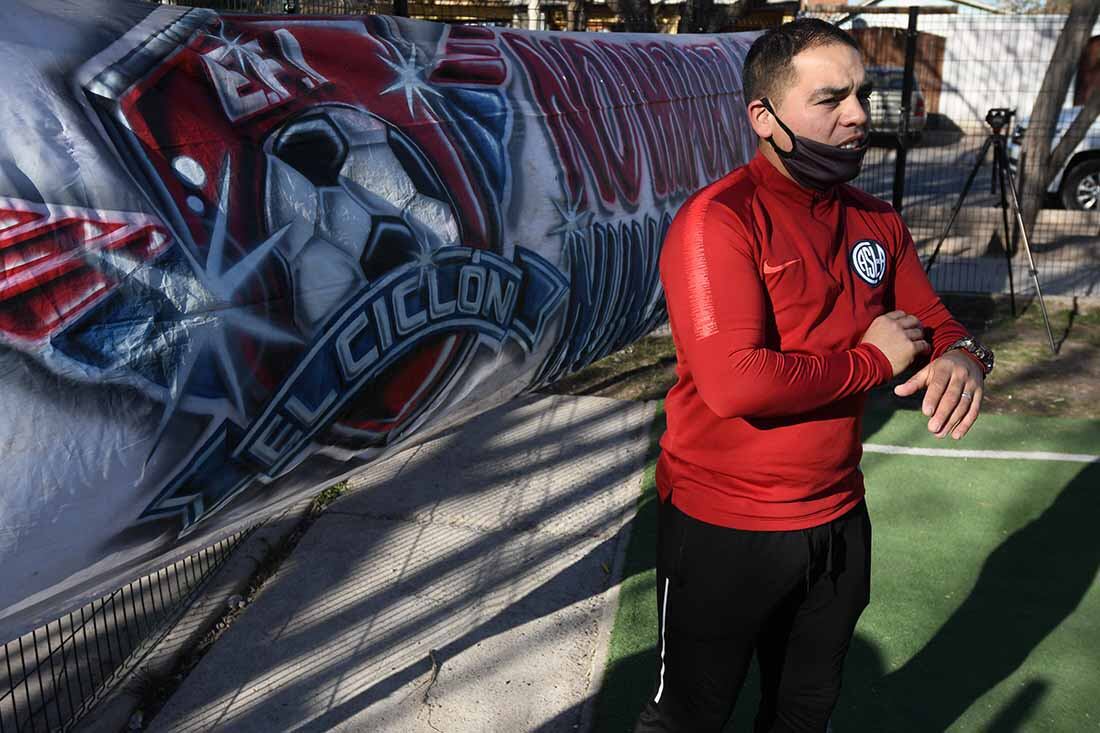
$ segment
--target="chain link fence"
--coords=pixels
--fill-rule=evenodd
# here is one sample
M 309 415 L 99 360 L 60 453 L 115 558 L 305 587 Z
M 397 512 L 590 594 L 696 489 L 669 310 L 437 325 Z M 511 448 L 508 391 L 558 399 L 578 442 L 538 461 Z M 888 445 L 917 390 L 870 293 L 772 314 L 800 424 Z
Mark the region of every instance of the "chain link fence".
M 405 0 L 403 8 L 391 0 L 179 0 L 175 2 L 161 2 L 166 4 L 213 9 L 220 12 L 250 14 L 290 14 L 324 16 L 335 15 L 404 14 L 411 18 L 439 22 L 534 29 L 555 28 L 557 23 L 564 25 L 565 4 L 540 7 L 535 14 L 530 13 L 527 3 L 508 0 L 480 0 L 476 4 L 457 0 Z
M 1029 119 L 1067 17 L 1059 15 L 942 14 L 925 8 L 911 20 L 903 9 L 848 16 L 835 13 L 818 14 L 851 32 L 861 45 L 877 89 L 872 98 L 873 145 L 856 185 L 896 205 L 909 225 L 924 261 L 936 254 L 931 277 L 941 291 L 983 293 L 1033 293 L 1027 255 L 1007 188 L 1002 206 L 1001 171 L 1021 186 L 1018 167 L 1020 126 L 1045 125 L 1058 140 L 1092 86 L 1100 85 L 1100 27 L 1080 30 L 1092 38 L 1078 63 L 1076 80 L 1055 119 Z M 1094 124 L 1067 164 L 1054 172 L 1050 185 L 1030 198 L 1041 208 L 1028 237 L 1044 294 L 1100 296 L 1100 124 Z M 909 82 L 912 89 L 907 135 L 900 132 L 907 49 L 911 49 Z M 987 119 L 991 110 L 1006 110 L 993 116 L 995 127 Z
M 325 15 L 351 15 L 373 13 L 382 14 L 392 12 L 392 2 L 377 2 L 373 0 L 192 0 L 181 2 L 163 2 L 162 4 L 182 5 L 190 7 L 212 9 L 221 12 L 252 14 L 298 14 Z

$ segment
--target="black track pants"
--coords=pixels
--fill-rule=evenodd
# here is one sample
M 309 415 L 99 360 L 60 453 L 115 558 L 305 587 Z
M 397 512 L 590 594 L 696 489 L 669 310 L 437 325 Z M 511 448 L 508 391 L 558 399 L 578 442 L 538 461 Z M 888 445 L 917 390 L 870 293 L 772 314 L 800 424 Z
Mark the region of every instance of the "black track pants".
M 720 731 L 732 712 L 754 652 L 758 655 L 763 687 L 754 733 L 788 732 L 824 733 L 839 695 L 843 662 L 858 618 L 869 600 L 871 526 L 864 502 L 829 524 L 804 530 L 769 532 L 745 531 L 716 526 L 689 517 L 667 502 L 661 506 L 657 565 L 659 626 L 657 683 L 635 726 L 635 733 L 658 731 L 693 733 Z

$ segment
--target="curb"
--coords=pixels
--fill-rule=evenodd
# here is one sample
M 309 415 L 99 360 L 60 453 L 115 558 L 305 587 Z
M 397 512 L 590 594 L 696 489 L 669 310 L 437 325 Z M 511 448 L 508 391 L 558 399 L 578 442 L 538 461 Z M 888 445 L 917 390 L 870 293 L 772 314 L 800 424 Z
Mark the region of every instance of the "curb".
M 599 629 L 592 656 L 589 673 L 589 693 L 582 705 L 577 729 L 579 733 L 597 733 L 594 727 L 596 710 L 606 674 L 611 636 L 618 610 L 622 575 L 632 532 L 633 520 L 637 510 L 636 506 L 620 531 L 610 579 L 611 584 L 604 594 L 604 603 L 599 624 Z
M 113 688 L 73 729 L 82 733 L 116 733 L 141 728 L 133 716 L 142 712 L 141 707 L 145 702 L 150 679 L 166 679 L 175 671 L 185 656 L 197 648 L 204 637 L 230 610 L 228 600 L 234 596 L 246 596 L 251 582 L 268 557 L 276 550 L 308 519 L 314 500 L 311 496 L 270 519 L 251 533 L 201 587 L 198 594 L 136 664 L 115 684 Z
M 594 728 L 596 711 L 607 671 L 610 642 L 619 606 L 619 598 L 625 565 L 635 519 L 642 494 L 646 464 L 651 450 L 647 450 L 642 457 L 635 476 L 635 500 L 633 508 L 625 518 L 620 529 L 609 580 L 609 587 L 604 593 L 604 603 L 589 673 L 589 693 L 582 705 L 577 729 L 579 733 L 598 733 Z M 649 412 L 649 421 L 647 427 L 647 440 L 652 440 L 653 422 L 657 414 L 657 403 L 652 401 L 647 404 Z

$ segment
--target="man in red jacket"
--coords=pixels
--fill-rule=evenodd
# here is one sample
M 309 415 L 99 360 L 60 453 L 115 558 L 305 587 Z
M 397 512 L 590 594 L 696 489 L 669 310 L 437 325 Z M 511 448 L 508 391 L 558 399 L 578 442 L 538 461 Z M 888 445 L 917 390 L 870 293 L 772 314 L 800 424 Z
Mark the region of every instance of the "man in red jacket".
M 890 206 L 845 184 L 858 174 L 867 143 L 869 85 L 858 47 L 848 34 L 820 20 L 800 19 L 761 35 L 745 57 L 744 86 L 750 122 L 761 142 L 754 160 L 693 195 L 680 209 L 666 237 L 660 266 L 676 348 L 678 381 L 665 400 L 668 425 L 657 470 L 661 515 L 657 557 L 659 627 L 657 688 L 638 719 L 635 731 L 719 731 L 730 715 L 754 652 L 760 665 L 763 690 L 754 730 L 824 732 L 839 694 L 842 665 L 857 621 L 869 598 L 871 528 L 864 502 L 860 426 L 866 394 L 920 360 L 931 360 L 894 391 L 907 396 L 924 389 L 923 411 L 935 436 L 961 438 L 976 420 L 992 356 L 953 319 L 930 286 L 903 221 Z

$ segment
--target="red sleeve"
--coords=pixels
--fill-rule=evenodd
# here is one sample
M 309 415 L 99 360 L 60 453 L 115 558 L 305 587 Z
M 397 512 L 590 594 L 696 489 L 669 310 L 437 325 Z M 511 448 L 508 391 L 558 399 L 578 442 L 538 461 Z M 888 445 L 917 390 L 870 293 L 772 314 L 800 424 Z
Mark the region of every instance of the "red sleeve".
M 667 235 L 661 257 L 661 277 L 666 296 L 674 338 L 703 402 L 719 417 L 774 417 L 803 413 L 871 388 L 892 378 L 891 364 L 878 349 L 868 344 L 826 355 L 784 353 L 765 347 L 766 304 L 764 286 L 752 252 L 752 243 L 739 220 L 727 207 L 701 196 L 690 200 L 677 215 Z
M 955 342 L 969 335 L 966 329 L 953 318 L 931 285 L 916 253 L 912 238 L 905 224 L 897 216 L 896 225 L 899 229 L 900 246 L 895 255 L 894 298 L 894 307 L 917 317 L 925 328 L 932 331 L 932 359 L 938 358 Z

